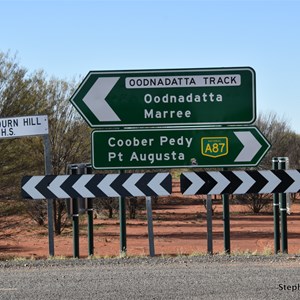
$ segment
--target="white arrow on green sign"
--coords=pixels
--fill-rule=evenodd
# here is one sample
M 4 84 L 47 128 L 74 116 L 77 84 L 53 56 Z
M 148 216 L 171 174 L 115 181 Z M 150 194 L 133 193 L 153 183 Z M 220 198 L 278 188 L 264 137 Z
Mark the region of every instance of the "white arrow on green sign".
M 149 168 L 214 167 L 237 167 L 256 166 L 266 154 L 270 147 L 269 143 L 266 139 L 256 127 L 242 127 L 196 128 L 162 128 L 126 130 L 95 130 L 92 134 L 92 164 L 95 169 L 126 169 Z
M 90 71 L 70 100 L 75 107 L 91 127 L 123 127 L 130 126 L 134 127 L 157 126 L 176 125 L 180 126 L 187 125 L 224 124 L 250 124 L 254 122 L 256 117 L 255 84 L 255 73 L 253 69 L 248 67 L 240 67 L 236 68 L 230 68 L 155 70 L 111 71 Z

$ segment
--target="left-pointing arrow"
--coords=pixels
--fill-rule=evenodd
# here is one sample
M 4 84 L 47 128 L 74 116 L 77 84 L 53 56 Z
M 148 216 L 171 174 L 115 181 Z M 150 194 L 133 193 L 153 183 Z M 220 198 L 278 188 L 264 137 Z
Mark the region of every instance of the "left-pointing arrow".
M 170 177 L 169 173 L 158 173 L 149 181 L 148 185 L 152 190 L 156 192 L 157 195 L 165 196 L 170 195 L 170 192 L 167 190 L 169 186 L 170 187 L 172 186 L 171 181 L 171 175 Z M 165 179 L 166 179 L 169 184 L 167 184 L 167 189 L 165 189 L 163 185 L 163 183 Z M 169 177 L 169 181 L 168 179 Z
M 111 187 L 111 185 L 115 179 L 120 175 L 118 174 L 107 174 L 101 181 L 97 186 L 97 187 L 104 192 L 107 196 L 108 197 L 117 197 L 121 196 Z
M 134 174 L 130 174 L 132 175 L 123 183 L 123 187 L 133 195 L 138 196 L 145 196 L 145 195 L 141 190 L 137 188 L 136 183 L 143 177 L 143 173 L 138 173 Z
M 83 99 L 83 101 L 97 118 L 100 122 L 109 121 L 121 121 L 120 119 L 107 102 L 106 98 L 119 79 L 119 77 L 102 77 L 98 78 L 94 84 L 88 92 Z
M 95 176 L 91 174 L 85 174 L 85 176 L 82 176 L 74 183 L 73 188 L 75 190 L 84 198 L 93 198 L 96 196 L 88 190 L 86 186 L 86 184 Z
M 55 194 L 57 198 L 66 198 L 70 197 L 61 187 L 61 186 L 67 179 L 71 175 L 59 175 L 61 176 L 56 176 L 54 180 L 49 184 L 48 189 L 50 191 L 54 194 Z
M 41 194 L 36 188 L 36 187 L 38 184 L 45 176 L 33 176 L 22 186 L 22 190 L 27 193 L 27 195 L 33 199 L 45 199 L 44 195 Z M 24 194 L 23 196 L 24 198 L 28 198 L 29 197 L 24 197 Z

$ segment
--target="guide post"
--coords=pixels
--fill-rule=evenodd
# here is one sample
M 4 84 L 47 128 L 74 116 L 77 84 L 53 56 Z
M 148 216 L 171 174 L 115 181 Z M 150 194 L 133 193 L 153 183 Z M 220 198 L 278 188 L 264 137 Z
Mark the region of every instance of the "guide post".
M 277 193 L 273 193 L 273 208 L 274 228 L 274 253 L 277 254 L 280 250 L 280 222 L 279 203 L 279 194 Z M 279 168 L 279 161 L 278 157 L 273 157 L 272 160 L 272 169 L 274 170 L 278 170 Z

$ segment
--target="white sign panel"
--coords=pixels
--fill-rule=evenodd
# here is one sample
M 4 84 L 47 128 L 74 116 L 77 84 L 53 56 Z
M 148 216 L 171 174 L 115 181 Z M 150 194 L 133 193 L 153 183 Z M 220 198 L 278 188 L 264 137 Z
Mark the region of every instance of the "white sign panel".
M 40 115 L 38 116 L 28 116 L 18 117 L 4 118 L 0 118 L 0 138 L 14 138 L 23 136 L 27 136 L 44 135 L 48 134 L 48 115 Z

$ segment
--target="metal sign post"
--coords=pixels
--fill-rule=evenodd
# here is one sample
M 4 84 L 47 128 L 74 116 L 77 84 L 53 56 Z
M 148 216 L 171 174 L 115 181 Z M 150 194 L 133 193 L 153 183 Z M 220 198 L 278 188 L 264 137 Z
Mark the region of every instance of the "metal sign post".
M 149 248 L 150 256 L 153 257 L 155 256 L 154 241 L 153 224 L 152 210 L 152 206 L 151 197 L 147 196 L 149 197 L 146 197 L 146 206 L 147 216 L 148 232 Z
M 288 253 L 288 247 L 287 228 L 287 200 L 286 193 L 280 193 L 279 196 L 279 200 L 280 208 L 279 206 L 280 211 L 281 227 L 281 248 L 283 253 Z M 279 157 L 278 160 L 278 166 L 280 170 L 284 170 L 287 168 L 288 162 L 288 158 L 286 157 Z
M 280 250 L 280 221 L 279 202 L 279 194 L 277 193 L 273 193 L 273 208 L 274 228 L 274 253 L 277 254 Z M 279 162 L 278 157 L 274 157 L 273 159 L 272 157 L 272 169 L 274 170 L 278 170 L 278 164 Z
M 48 175 L 52 174 L 51 149 L 51 145 L 49 136 L 48 119 L 48 115 L 35 115 L 31 116 L 24 116 L 18 117 L 0 118 L 0 139 L 5 138 L 17 138 L 27 136 L 42 136 L 43 138 L 44 151 L 45 169 L 45 174 Z M 54 220 L 53 213 L 53 199 L 47 199 L 48 230 L 49 252 L 49 256 L 54 256 L 54 243 L 53 220 Z
M 49 250 L 49 254 L 50 256 L 54 256 L 54 234 L 53 229 L 54 225 L 53 223 L 54 219 L 53 212 L 53 199 L 47 199 L 47 204 L 48 224 L 48 232 Z M 45 167 L 45 174 L 48 175 L 52 174 L 51 150 L 51 146 L 50 141 L 49 134 L 45 135 L 43 135 L 44 147 Z
M 206 198 L 207 219 L 207 250 L 208 254 L 213 254 L 213 245 L 212 228 L 212 200 L 211 195 L 207 195 Z
M 226 254 L 230 254 L 231 249 L 230 248 L 230 214 L 229 199 L 229 195 L 227 194 L 222 194 L 223 210 L 223 227 L 224 233 L 223 231 L 224 243 L 224 251 Z M 226 169 L 228 168 L 223 168 L 224 171 L 228 170 Z
M 75 258 L 79 258 L 79 215 L 78 198 L 75 196 L 71 198 L 72 213 L 71 211 L 72 217 L 73 237 L 73 257 Z M 70 167 L 68 171 L 73 175 L 76 174 L 80 174 L 80 171 L 77 165 L 70 165 Z
M 121 197 L 119 194 L 119 211 L 120 229 L 120 255 L 125 255 L 127 251 L 127 243 L 126 224 L 126 201 L 125 197 L 121 195 Z M 126 176 L 123 170 L 121 170 L 120 173 L 120 175 L 124 175 Z
M 88 252 L 89 256 L 95 255 L 94 254 L 94 237 L 93 230 L 94 232 L 93 215 L 93 199 L 91 198 L 87 198 L 87 205 L 88 223 Z M 86 165 L 85 166 L 85 173 L 88 174 L 92 174 L 92 168 L 90 164 Z

